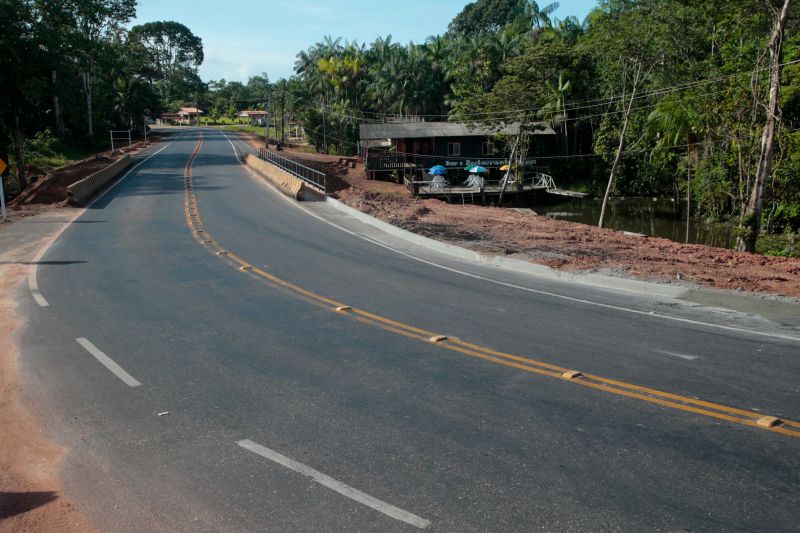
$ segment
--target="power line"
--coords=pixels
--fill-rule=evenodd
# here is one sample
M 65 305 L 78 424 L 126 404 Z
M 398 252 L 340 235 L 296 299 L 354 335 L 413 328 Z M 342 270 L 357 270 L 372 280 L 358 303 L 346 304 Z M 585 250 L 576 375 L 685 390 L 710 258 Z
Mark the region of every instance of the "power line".
M 727 80 L 731 78 L 747 75 L 751 77 L 754 72 L 769 71 L 768 67 L 763 67 L 752 70 L 742 71 L 722 76 L 652 90 L 639 93 L 633 100 L 638 100 L 682 91 L 706 84 Z M 597 107 L 609 106 L 620 101 L 625 97 L 624 93 L 610 96 L 566 103 L 564 109 L 568 111 L 572 111 Z M 522 114 L 530 114 L 538 112 L 541 108 L 523 108 L 514 110 L 479 112 L 461 115 L 462 118 L 501 116 L 512 116 Z M 382 112 L 363 110 L 350 110 L 353 112 L 387 118 L 403 118 L 403 115 Z M 418 114 L 412 116 L 420 118 L 450 118 L 452 114 Z M 785 62 L 780 65 L 782 67 L 800 63 L 800 59 Z
M 593 118 L 602 117 L 624 113 L 626 109 L 616 109 L 600 113 L 585 115 L 581 115 L 563 118 L 560 122 L 576 122 L 586 120 Z M 323 113 L 348 119 L 375 124 L 382 124 L 386 122 L 377 119 L 371 118 L 364 118 L 354 115 L 350 115 L 337 109 L 329 111 L 320 110 Z M 717 91 L 713 91 L 691 96 L 685 97 L 680 101 L 697 100 L 705 97 L 730 92 L 736 88 L 728 87 Z M 633 107 L 631 111 L 638 111 L 658 107 L 663 102 L 653 103 L 654 104 L 641 105 Z M 537 114 L 542 111 L 548 111 L 550 115 L 562 114 L 560 112 L 543 107 L 538 110 Z

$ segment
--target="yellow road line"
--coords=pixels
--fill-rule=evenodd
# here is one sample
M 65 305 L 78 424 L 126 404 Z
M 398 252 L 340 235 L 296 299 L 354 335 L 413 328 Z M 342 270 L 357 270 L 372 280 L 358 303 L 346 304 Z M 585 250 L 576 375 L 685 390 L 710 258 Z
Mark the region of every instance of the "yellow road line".
M 244 271 L 285 289 L 311 303 L 340 314 L 350 315 L 357 321 L 403 336 L 428 343 L 430 338 L 440 336 L 442 332 L 433 332 L 353 307 L 303 288 L 253 265 L 229 250 L 224 250 L 207 231 L 201 218 L 193 188 L 192 177 L 192 165 L 203 144 L 203 133 L 186 165 L 185 172 L 185 213 L 188 226 L 193 229 L 193 236 L 199 243 L 204 244 L 220 258 L 237 268 L 247 267 Z M 781 424 L 773 427 L 758 426 L 757 422 L 764 414 L 706 401 L 590 374 L 582 374 L 578 377 L 563 381 L 669 408 L 800 438 L 800 422 L 782 419 Z M 528 372 L 561 379 L 563 374 L 574 370 L 553 364 L 499 351 L 455 338 L 449 338 L 434 345 L 448 350 Z

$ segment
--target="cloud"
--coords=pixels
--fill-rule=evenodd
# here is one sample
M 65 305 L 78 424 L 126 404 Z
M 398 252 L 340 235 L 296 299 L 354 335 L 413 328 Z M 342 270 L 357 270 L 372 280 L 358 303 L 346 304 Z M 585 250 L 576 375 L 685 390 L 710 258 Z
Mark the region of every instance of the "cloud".
M 205 60 L 200 69 L 201 76 L 204 80 L 224 78 L 229 81 L 246 81 L 248 77 L 267 72 L 271 80 L 292 76 L 295 57 L 297 51 L 294 46 L 290 44 L 278 46 L 262 47 L 244 44 L 233 45 L 209 43 L 205 46 Z

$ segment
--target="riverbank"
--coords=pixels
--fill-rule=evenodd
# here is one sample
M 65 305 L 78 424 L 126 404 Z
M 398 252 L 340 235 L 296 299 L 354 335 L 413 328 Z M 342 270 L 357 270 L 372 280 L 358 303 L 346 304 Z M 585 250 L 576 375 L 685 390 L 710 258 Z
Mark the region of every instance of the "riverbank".
M 374 217 L 415 233 L 482 253 L 510 256 L 567 271 L 598 272 L 613 276 L 694 287 L 705 287 L 800 298 L 800 259 L 748 254 L 727 249 L 695 244 L 681 244 L 662 238 L 644 237 L 578 223 L 539 216 L 529 210 L 449 204 L 436 200 L 423 200 L 411 197 L 402 186 L 394 183 L 369 180 L 361 164 L 354 169 L 338 164 L 338 157 L 288 148 L 281 154 L 324 172 L 334 181 L 333 196 L 346 204 Z M 248 134 L 239 135 L 257 148 L 264 139 Z

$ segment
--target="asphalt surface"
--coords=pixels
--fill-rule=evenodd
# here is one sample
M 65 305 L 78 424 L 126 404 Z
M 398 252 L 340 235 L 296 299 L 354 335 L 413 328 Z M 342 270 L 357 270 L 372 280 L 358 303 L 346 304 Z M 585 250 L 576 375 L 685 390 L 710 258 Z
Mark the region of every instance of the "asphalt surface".
M 26 394 L 41 413 L 50 436 L 69 450 L 62 467 L 66 490 L 103 531 L 412 531 L 425 524 L 430 531 L 791 531 L 800 529 L 800 439 L 584 387 L 448 350 L 330 311 L 254 274 L 238 270 L 194 239 L 184 209 L 184 169 L 198 142 L 200 130 L 187 130 L 95 204 L 56 241 L 38 268 L 38 287 L 50 305 L 40 308 L 29 294 L 22 295 L 21 310 L 27 319 L 21 363 Z M 192 164 L 193 188 L 204 224 L 214 240 L 255 266 L 304 289 L 390 319 L 502 351 L 639 385 L 800 421 L 800 342 L 647 316 L 651 312 L 769 332 L 787 329 L 755 317 L 740 317 L 681 304 L 462 265 L 464 270 L 556 294 L 643 312 L 633 313 L 500 285 L 415 260 L 326 224 L 278 195 L 238 161 L 230 141 L 219 132 L 204 129 L 204 141 Z M 240 445 L 252 442 L 334 479 L 336 489 Z M 131 387 L 76 341 L 85 338 L 141 385 Z M 421 520 L 416 526 L 385 513 L 387 504 Z M 354 491 L 381 501 L 371 506 L 353 498 Z M 326 218 L 325 207 L 307 204 L 310 212 Z

